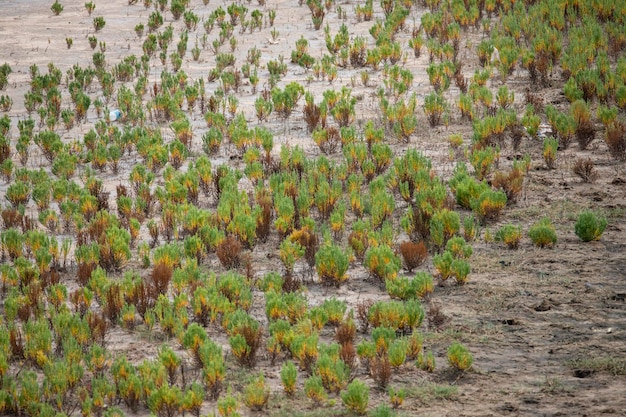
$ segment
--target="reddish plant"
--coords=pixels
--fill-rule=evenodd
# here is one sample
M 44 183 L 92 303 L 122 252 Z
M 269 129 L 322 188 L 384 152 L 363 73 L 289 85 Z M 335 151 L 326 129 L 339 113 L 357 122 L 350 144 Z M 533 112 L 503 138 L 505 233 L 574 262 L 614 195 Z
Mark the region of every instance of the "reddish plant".
M 151 275 L 151 284 L 155 294 L 166 294 L 169 286 L 170 281 L 172 277 L 173 273 L 172 267 L 166 264 L 160 263 L 154 266 Z
M 218 258 L 223 266 L 227 269 L 231 269 L 239 267 L 241 263 L 241 255 L 242 245 L 236 237 L 229 235 L 221 242 L 217 245 L 216 252 Z
M 428 252 L 426 246 L 423 241 L 416 243 L 409 241 L 404 241 L 399 246 L 400 255 L 401 254 L 404 261 L 404 265 L 408 272 L 412 272 L 416 268 L 422 264 L 428 255 Z

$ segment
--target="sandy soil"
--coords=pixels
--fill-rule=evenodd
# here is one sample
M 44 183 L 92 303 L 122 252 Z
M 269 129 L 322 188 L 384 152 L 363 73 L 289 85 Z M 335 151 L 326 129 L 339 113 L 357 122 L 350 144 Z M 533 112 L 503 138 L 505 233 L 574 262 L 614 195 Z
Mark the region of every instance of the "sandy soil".
M 470 280 L 465 286 L 439 285 L 428 303 L 438 306 L 447 319 L 440 328 L 423 327 L 426 348 L 434 352 L 438 369 L 428 375 L 409 363 L 393 374 L 391 385 L 409 388 L 409 395 L 400 411 L 408 416 L 500 416 L 504 415 L 567 416 L 626 415 L 626 376 L 600 371 L 587 374 L 571 363 L 579 359 L 626 358 L 626 170 L 611 159 L 598 132 L 589 150 L 580 151 L 576 144 L 559 154 L 557 170 L 544 170 L 540 142 L 525 137 L 518 154 L 529 153 L 533 160 L 520 200 L 508 209 L 497 223 L 487 226 L 492 233 L 504 223 L 521 224 L 524 231 L 539 217 L 548 215 L 556 225 L 559 241 L 554 249 L 537 249 L 525 236 L 518 250 L 511 251 L 496 243 L 475 241 Z M 82 2 L 62 2 L 65 8 L 59 16 L 52 15 L 49 1 L 1 1 L 0 6 L 0 64 L 6 62 L 14 69 L 4 94 L 12 96 L 13 141 L 17 139 L 17 121 L 27 117 L 22 98 L 29 87 L 29 66 L 36 64 L 43 72 L 50 61 L 65 73 L 73 64 L 88 66 L 93 53 L 86 38 L 94 33 L 92 18 L 104 15 L 107 25 L 95 36 L 105 44 L 108 68 L 130 54 L 141 55 L 141 41 L 132 29 L 151 13 L 140 4 L 129 6 L 123 1 L 97 2 L 93 16 L 88 16 Z M 269 0 L 264 7 L 246 3 L 248 9 L 277 10 L 275 27 L 280 33 L 274 42 L 268 24 L 259 32 L 240 34 L 235 28 L 237 67 L 242 64 L 248 50 L 254 45 L 262 51 L 261 66 L 282 54 L 286 62 L 300 35 L 309 41 L 309 52 L 318 59 L 325 53 L 324 32 L 313 30 L 308 9 L 294 1 Z M 369 87 L 361 85 L 358 69 L 341 70 L 335 83 L 307 80 L 312 74 L 291 63 L 282 84 L 298 80 L 320 100 L 324 90 L 348 85 L 358 98 L 356 123 L 359 127 L 369 118 L 378 119 L 378 100 L 375 95 L 383 74 L 371 70 Z M 472 127 L 453 109 L 449 126 L 431 129 L 419 108 L 420 125 L 408 144 L 392 142 L 397 156 L 409 148 L 418 148 L 432 158 L 436 173 L 446 179 L 454 168 L 445 139 L 452 133 L 462 132 L 468 144 Z M 295 400 L 285 398 L 280 387 L 279 366 L 271 367 L 264 358 L 257 367 L 264 370 L 273 389 L 268 411 L 254 414 L 242 407 L 243 415 L 338 415 L 343 413 L 340 398 L 317 410 L 300 390 Z M 306 281 L 310 303 L 314 305 L 333 294 L 354 307 L 359 300 L 387 297 L 358 263 L 349 270 L 349 283 L 336 290 L 326 290 L 311 280 Z M 114 354 L 125 353 L 134 363 L 154 356 L 164 337 L 140 331 L 130 332 L 117 328 L 110 333 L 108 348 Z M 311 156 L 320 155 L 303 122 L 299 106 L 285 123 L 273 115 L 265 125 L 275 133 L 275 154 L 282 144 L 299 145 Z M 581 243 L 573 232 L 576 214 L 587 207 L 605 213 L 610 223 L 600 242 Z M 413 88 L 421 107 L 422 97 L 431 91 L 425 69 L 429 61 L 426 53 L 416 60 L 407 46 L 411 24 L 398 36 L 408 55 L 404 65 L 415 73 Z M 206 76 L 215 63 L 214 53 L 204 49 L 198 62 L 192 61 L 190 50 L 204 32 L 201 24 L 189 36 L 188 51 L 183 66 L 191 81 Z M 467 345 L 475 357 L 473 370 L 460 376 L 451 371 L 445 360 L 446 349 L 454 339 Z M 278 237 L 274 234 L 268 243 L 256 247 L 253 253 L 257 277 L 277 268 Z M 126 183 L 137 155 L 123 156 L 118 175 L 106 170 L 102 175 L 114 209 L 115 185 Z M 601 175 L 595 184 L 583 184 L 570 171 L 575 157 L 591 157 Z M 468 77 L 478 66 L 474 50 L 482 35 L 471 30 L 464 39 L 462 54 Z M 244 84 L 237 98 L 250 126 L 257 125 L 251 86 Z M 515 109 L 524 110 L 523 91 L 529 81 L 526 72 L 520 69 L 506 82 L 516 93 Z M 68 130 L 58 128 L 65 141 L 80 140 L 98 119 L 92 108 L 85 123 Z M 369 22 L 355 22 L 353 1 L 339 4 L 348 14 L 346 22 L 352 35 L 368 36 Z M 197 110 L 191 114 L 194 127 L 191 160 L 202 153 L 201 137 L 207 126 Z M 538 90 L 545 103 L 564 103 L 557 72 L 552 87 Z M 198 0 L 192 0 L 189 8 L 202 17 L 224 2 L 213 0 L 206 7 Z M 229 380 L 239 390 L 246 372 L 229 360 Z M 27 168 L 50 167 L 34 146 Z M 212 160 L 214 166 L 228 161 L 232 149 L 226 144 Z M 334 8 L 325 19 L 334 34 L 341 23 Z M 162 66 L 157 58 L 152 58 L 150 82 L 157 82 Z M 263 295 L 256 293 L 253 311 L 264 321 Z M 182 19 L 175 23 L 170 12 L 165 12 L 166 23 L 175 26 L 174 43 L 183 27 Z M 388 401 L 385 393 L 372 388 L 370 404 L 374 405 Z M 514 154 L 510 146 L 502 150 L 501 165 L 509 165 Z M 227 340 L 217 328 L 208 328 L 209 334 L 227 347 Z M 214 256 L 206 262 L 207 269 L 223 270 Z M 413 9 L 407 22 L 418 21 L 424 9 Z M 268 81 L 268 71 L 260 69 L 259 91 Z M 63 277 L 69 287 L 77 285 L 72 270 Z M 446 96 L 451 104 L 458 96 L 458 89 L 451 87 Z M 94 99 L 101 95 L 96 80 L 88 93 Z M 204 402 L 203 414 L 215 409 L 215 402 Z M 375 386 L 361 367 L 356 375 Z M 67 88 L 63 89 L 64 108 L 71 104 Z M 207 83 L 207 97 L 218 87 L 216 83 Z M 182 356 L 187 356 L 173 339 L 170 343 Z M 322 338 L 329 341 L 333 333 L 326 328 Z M 163 131 L 169 141 L 174 135 L 166 126 Z M 235 160 L 228 163 L 243 169 L 243 162 Z M 68 50 L 65 38 L 73 38 L 73 46 Z M 297 265 L 298 274 L 307 274 L 303 265 Z M 384 16 L 376 3 L 375 18 Z M 215 28 L 208 40 L 213 40 L 219 31 Z M 437 387 L 446 387 L 448 394 L 441 394 Z M 201 204 L 210 207 L 212 202 L 201 199 Z M 3 195 L 8 184 L 1 184 L 0 191 Z M 494 89 L 502 84 L 491 80 Z M 117 107 L 114 99 L 107 107 Z M 433 270 L 429 261 L 424 268 Z

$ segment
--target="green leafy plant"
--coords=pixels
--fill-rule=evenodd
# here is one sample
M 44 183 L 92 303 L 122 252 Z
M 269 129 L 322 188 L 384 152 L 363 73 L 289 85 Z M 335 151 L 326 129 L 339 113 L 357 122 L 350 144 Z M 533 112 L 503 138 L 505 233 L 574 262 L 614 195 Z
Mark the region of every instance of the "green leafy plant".
M 266 385 L 263 373 L 261 373 L 257 376 L 252 378 L 250 382 L 244 387 L 243 400 L 245 405 L 254 411 L 261 411 L 266 405 L 269 399 L 270 394 L 269 389 Z
M 597 216 L 596 214 L 590 211 L 585 211 L 580 213 L 575 224 L 575 234 L 584 242 L 594 241 L 600 239 L 607 225 L 607 221 L 605 218 Z
M 430 126 L 435 127 L 441 124 L 442 118 L 448 110 L 448 105 L 445 99 L 441 94 L 435 93 L 431 93 L 426 96 L 423 107 Z
M 97 32 L 104 28 L 106 22 L 103 16 L 98 16 L 93 19 L 93 25 L 96 32 Z
M 511 224 L 506 224 L 501 227 L 496 233 L 495 238 L 496 241 L 501 241 L 506 245 L 508 249 L 517 249 L 522 236 L 521 226 L 515 226 Z
M 93 1 L 89 1 L 84 4 L 84 6 L 89 16 L 90 16 L 93 11 L 93 9 L 94 11 L 96 6 L 95 3 Z
M 558 140 L 554 138 L 549 137 L 544 140 L 543 145 L 543 157 L 545 162 L 548 169 L 555 169 L 556 165 L 557 151 L 559 144 Z
M 55 0 L 55 1 L 51 7 L 52 12 L 56 15 L 58 16 L 64 9 L 63 5 L 57 0 Z
M 283 386 L 285 392 L 289 397 L 293 397 L 296 391 L 297 369 L 293 362 L 289 361 L 284 363 L 281 369 L 280 375 Z
M 332 285 L 338 287 L 347 279 L 346 273 L 349 266 L 349 256 L 347 252 L 334 244 L 324 244 L 318 251 L 315 256 L 315 264 L 316 270 L 321 281 L 325 285 Z
M 305 380 L 304 386 L 305 392 L 307 397 L 312 400 L 316 404 L 320 404 L 324 402 L 327 398 L 327 394 L 322 384 L 321 376 L 317 375 L 313 375 Z
M 340 395 L 344 404 L 349 410 L 354 412 L 359 415 L 362 415 L 366 413 L 369 402 L 369 388 L 361 381 L 356 379 L 349 384 L 346 391 Z
M 384 283 L 387 280 L 391 280 L 395 279 L 401 266 L 401 260 L 388 245 L 379 245 L 368 249 L 365 254 L 364 264 L 374 276 Z
M 464 372 L 470 369 L 472 365 L 473 361 L 473 357 L 469 350 L 463 345 L 455 341 L 447 350 L 447 355 L 448 363 L 455 369 L 459 371 Z
M 541 248 L 554 246 L 557 242 L 557 237 L 555 229 L 551 222 L 549 218 L 543 218 L 531 226 L 528 232 L 528 237 L 532 240 L 533 244 Z

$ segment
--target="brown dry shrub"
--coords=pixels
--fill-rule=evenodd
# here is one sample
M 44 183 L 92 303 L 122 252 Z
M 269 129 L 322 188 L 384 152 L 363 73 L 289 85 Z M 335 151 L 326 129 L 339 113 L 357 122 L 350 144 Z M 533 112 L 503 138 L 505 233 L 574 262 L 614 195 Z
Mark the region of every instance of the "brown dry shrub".
M 357 318 L 361 326 L 361 332 L 366 333 L 369 327 L 370 322 L 369 321 L 369 311 L 374 302 L 373 300 L 365 300 L 357 302 Z
M 423 241 L 418 242 L 404 241 L 399 246 L 399 250 L 402 257 L 404 261 L 404 265 L 408 272 L 411 272 L 422 264 L 428 255 L 428 252 L 426 246 Z
M 468 80 L 464 75 L 462 72 L 462 68 L 463 64 L 462 63 L 458 63 L 455 70 L 454 76 L 455 84 L 459 89 L 462 94 L 466 94 L 468 89 Z
M 83 290 L 79 288 L 70 293 L 69 297 L 70 301 L 81 318 L 86 314 L 90 306 L 87 303 L 83 294 Z
M 121 289 L 119 285 L 114 283 L 107 288 L 105 295 L 104 313 L 109 320 L 113 323 L 115 323 L 120 315 L 121 309 L 123 306 L 123 299 Z
M 352 320 L 347 320 L 349 321 L 344 321 L 337 327 L 336 331 L 335 338 L 340 345 L 344 345 L 350 343 L 352 344 L 356 335 L 356 326 Z
M 146 284 L 143 280 L 136 284 L 131 293 L 127 298 L 127 303 L 134 305 L 138 314 L 143 318 L 145 318 L 145 314 L 150 308 L 154 307 L 159 294 L 155 286 Z
M 88 282 L 91 277 L 92 272 L 96 269 L 96 263 L 90 263 L 82 262 L 78 264 L 77 275 L 77 279 L 78 283 L 82 286 L 86 286 Z
M 538 94 L 533 92 L 530 87 L 527 87 L 525 91 L 525 105 L 531 104 L 533 106 L 536 113 L 539 113 L 543 111 L 544 105 L 542 97 Z
M 502 190 L 507 195 L 507 203 L 510 204 L 515 203 L 523 187 L 524 173 L 520 168 L 513 168 L 510 172 L 497 171 L 494 175 L 491 185 L 496 189 Z
M 256 329 L 250 325 L 243 325 L 237 329 L 236 333 L 240 334 L 244 338 L 249 349 L 246 352 L 246 354 L 239 356 L 235 356 L 240 365 L 251 368 L 255 366 L 257 358 L 256 355 L 258 350 L 261 345 L 262 337 L 262 329 L 259 325 Z
M 351 369 L 354 369 L 357 363 L 356 360 L 357 355 L 353 342 L 349 342 L 341 345 L 339 355 L 340 359 Z
M 233 269 L 238 267 L 241 263 L 241 255 L 242 245 L 236 237 L 229 235 L 220 243 L 218 245 L 216 249 L 216 253 L 219 260 L 223 267 L 227 269 Z
M 606 126 L 605 137 L 605 141 L 610 153 L 611 153 L 612 157 L 620 161 L 626 161 L 626 126 L 623 122 L 615 121 Z
M 18 328 L 14 327 L 10 329 L 9 334 L 10 341 L 11 353 L 13 359 L 24 359 L 24 346 L 22 336 Z
M 579 177 L 583 182 L 588 183 L 592 183 L 596 181 L 598 177 L 598 174 L 594 167 L 593 161 L 589 158 L 585 159 L 577 158 L 572 168 L 573 173 Z
M 370 364 L 370 372 L 372 377 L 380 388 L 387 388 L 391 375 L 391 366 L 387 355 L 383 354 L 385 355 L 373 357 Z
M 575 133 L 577 141 L 581 150 L 587 149 L 588 145 L 593 141 L 595 137 L 595 133 L 593 125 L 588 119 L 584 121 L 580 121 L 578 125 Z
M 273 205 L 270 195 L 265 195 L 258 198 L 258 203 L 261 210 L 261 213 L 257 220 L 256 231 L 256 235 L 258 240 L 262 243 L 266 242 L 271 230 Z
M 11 208 L 7 208 L 1 211 L 1 215 L 5 229 L 21 227 L 22 223 L 22 215 L 15 209 Z
M 290 293 L 298 291 L 302 285 L 302 279 L 297 277 L 292 273 L 287 273 L 283 275 L 282 291 L 286 293 Z
M 444 314 L 441 310 L 440 305 L 432 304 L 429 309 L 427 315 L 428 324 L 430 329 L 434 329 L 438 330 L 448 321 L 449 317 Z
M 152 286 L 156 294 L 166 294 L 169 286 L 170 281 L 172 277 L 173 273 L 172 267 L 166 264 L 159 263 L 154 266 L 150 277 Z
M 308 131 L 310 134 L 316 129 L 320 121 L 321 114 L 321 110 L 319 106 L 312 102 L 310 103 L 306 103 L 303 108 L 304 119 L 307 125 Z
M 104 346 L 106 333 L 108 329 L 108 325 L 105 317 L 103 313 L 98 314 L 92 311 L 87 313 L 87 322 L 91 332 L 93 342 Z

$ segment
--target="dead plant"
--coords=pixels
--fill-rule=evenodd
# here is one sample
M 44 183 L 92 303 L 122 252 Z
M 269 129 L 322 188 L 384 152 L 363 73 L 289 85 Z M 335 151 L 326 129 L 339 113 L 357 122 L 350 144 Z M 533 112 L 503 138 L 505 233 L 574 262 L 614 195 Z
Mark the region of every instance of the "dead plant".
M 410 273 L 416 268 L 422 264 L 428 255 L 428 252 L 426 246 L 423 241 L 416 243 L 409 241 L 403 241 L 399 246 L 399 251 L 402 256 L 406 270 Z
M 577 158 L 572 168 L 573 173 L 579 177 L 585 183 L 592 183 L 596 181 L 598 177 L 598 173 L 595 169 L 593 161 L 589 158 L 585 159 Z
M 241 263 L 241 257 L 242 245 L 236 237 L 229 235 L 220 243 L 218 245 L 216 249 L 216 253 L 219 260 L 223 267 L 227 269 L 233 269 L 239 267 Z

